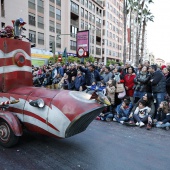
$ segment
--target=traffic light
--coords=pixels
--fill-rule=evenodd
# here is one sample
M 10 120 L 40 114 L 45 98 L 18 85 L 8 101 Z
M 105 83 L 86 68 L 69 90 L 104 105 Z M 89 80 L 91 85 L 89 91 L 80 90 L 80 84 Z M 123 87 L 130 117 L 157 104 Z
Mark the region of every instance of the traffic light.
M 55 42 L 53 41 L 54 42 L 50 42 L 50 53 L 51 51 L 54 55 L 55 53 Z

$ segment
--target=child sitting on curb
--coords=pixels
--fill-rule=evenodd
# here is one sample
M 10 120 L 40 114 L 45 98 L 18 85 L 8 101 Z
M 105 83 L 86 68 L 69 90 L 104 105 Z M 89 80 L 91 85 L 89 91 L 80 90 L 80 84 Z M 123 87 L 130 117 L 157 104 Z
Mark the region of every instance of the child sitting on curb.
M 116 113 L 118 114 L 114 115 L 114 117 L 113 121 L 116 121 L 122 124 L 127 121 L 129 120 L 129 115 L 132 108 L 132 102 L 131 104 L 130 100 L 123 100 L 122 104 L 118 105 L 116 108 Z

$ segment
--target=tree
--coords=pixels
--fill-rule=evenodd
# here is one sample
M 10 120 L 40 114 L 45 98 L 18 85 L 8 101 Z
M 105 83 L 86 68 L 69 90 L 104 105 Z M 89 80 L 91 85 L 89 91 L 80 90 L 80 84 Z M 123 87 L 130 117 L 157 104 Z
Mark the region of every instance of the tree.
M 126 47 L 127 49 L 126 44 L 126 37 L 127 33 L 126 35 L 127 29 L 126 25 L 127 21 L 127 0 L 123 0 L 123 9 L 124 23 L 124 42 L 123 55 L 123 62 L 125 65 L 126 59 L 126 54 L 127 56 L 126 51 Z
M 147 9 L 146 7 L 143 11 L 143 22 L 142 35 L 141 50 L 141 60 L 143 60 L 144 55 L 145 41 L 145 33 L 148 20 L 149 21 L 154 22 L 153 17 L 154 19 L 154 17 L 148 8 L 148 5 L 147 7 L 146 5 Z

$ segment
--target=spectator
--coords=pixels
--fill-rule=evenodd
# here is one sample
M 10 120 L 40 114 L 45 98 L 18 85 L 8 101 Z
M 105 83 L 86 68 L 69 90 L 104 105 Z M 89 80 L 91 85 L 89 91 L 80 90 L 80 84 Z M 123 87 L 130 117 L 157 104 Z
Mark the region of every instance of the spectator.
M 68 89 L 68 76 L 65 72 L 64 75 L 60 82 L 59 83 L 59 88 L 62 88 L 66 90 Z
M 106 83 L 103 81 L 101 81 L 100 86 L 98 86 L 96 90 L 99 92 L 103 93 L 105 96 L 106 92 Z
M 77 75 L 77 76 L 75 80 L 75 90 L 80 91 L 86 90 L 85 89 L 85 79 L 80 70 L 79 72 L 78 70 Z
M 159 106 L 156 117 L 157 118 L 153 120 L 156 126 L 156 127 L 163 128 L 167 128 L 165 129 L 169 130 L 170 124 L 170 114 L 169 109 L 168 102 L 164 101 L 162 101 Z
M 64 70 L 62 66 L 61 67 L 61 63 L 58 63 L 58 75 L 59 73 L 62 78 L 64 75 Z
M 140 127 L 142 127 L 146 124 L 143 123 L 148 122 L 148 116 L 151 109 L 151 108 L 148 107 L 146 103 L 146 101 L 142 100 L 140 101 L 139 101 L 138 105 L 134 112 L 134 118 L 137 122 L 136 125 Z
M 110 67 L 106 67 L 105 70 L 105 72 L 102 77 L 103 77 L 103 80 L 105 83 L 112 79 L 112 73 L 110 71 Z
M 140 62 L 140 64 L 138 64 L 138 66 L 135 72 L 136 72 L 136 76 L 137 75 L 142 71 L 143 66 Z
M 104 76 L 105 72 L 105 70 L 106 66 L 101 66 L 103 67 L 99 70 L 101 71 L 99 72 L 102 77 Z
M 150 111 L 148 114 L 148 121 L 147 128 L 148 130 L 151 129 L 152 125 L 152 119 L 154 118 L 155 114 L 155 107 L 153 98 L 152 94 L 148 93 L 146 93 L 134 106 L 129 117 L 130 119 L 130 121 L 126 124 L 129 125 L 134 125 L 134 121 L 133 116 L 135 111 L 139 104 L 139 102 L 144 100 L 145 102 L 146 100 L 146 106 L 147 106 L 152 109 Z
M 131 104 L 130 100 L 123 100 L 121 104 L 116 107 L 116 115 L 115 115 L 113 120 L 118 122 L 122 124 L 127 121 L 129 120 L 129 115 L 132 108 L 132 102 Z
M 157 70 L 157 66 L 156 65 L 152 65 L 149 67 L 149 71 L 151 74 L 151 79 L 150 79 L 152 90 L 153 95 L 156 101 L 156 108 L 158 108 L 158 107 L 162 100 L 163 101 L 164 101 L 166 93 L 166 82 L 165 77 L 161 71 L 159 70 Z
M 134 89 L 134 80 L 136 76 L 135 73 L 134 69 L 131 65 L 128 69 L 128 74 L 125 75 L 124 80 L 125 88 L 127 96 L 129 96 L 132 103 L 133 103 L 133 99 Z
M 148 69 L 150 65 L 150 61 L 146 60 L 145 60 L 143 65 L 147 67 Z
M 102 78 L 97 70 L 95 70 L 95 67 L 92 63 L 88 68 L 84 68 L 81 66 L 79 67 L 80 71 L 85 73 L 85 77 L 86 85 L 88 86 L 92 85 L 93 82 L 97 82 L 102 80 L 104 78 Z
M 71 80 L 72 81 L 68 82 L 68 90 L 75 90 L 75 77 L 73 75 L 71 78 Z
M 67 76 L 68 74 L 68 82 L 71 83 L 72 79 L 72 77 L 76 77 L 77 75 L 77 70 L 74 66 L 74 64 L 70 64 L 67 71 L 66 72 Z
M 142 95 L 143 97 L 145 93 L 152 93 L 151 89 L 150 78 L 150 74 L 149 74 L 146 66 L 143 66 L 142 70 L 141 71 L 136 77 L 134 80 L 135 85 L 134 88 L 135 89 L 134 94 L 134 103 L 136 103 L 141 97 L 142 99 Z
M 131 61 L 127 61 L 125 64 L 124 69 L 122 70 L 122 74 L 123 78 L 127 73 L 128 75 L 128 68 L 131 67 Z

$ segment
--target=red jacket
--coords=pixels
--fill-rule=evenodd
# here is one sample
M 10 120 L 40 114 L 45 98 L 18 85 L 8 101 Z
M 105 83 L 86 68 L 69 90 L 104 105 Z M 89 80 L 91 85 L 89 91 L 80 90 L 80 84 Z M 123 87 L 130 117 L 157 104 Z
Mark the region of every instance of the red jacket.
M 133 86 L 134 88 L 134 78 L 137 76 L 135 74 L 129 75 L 130 74 L 126 74 L 124 78 L 124 85 L 128 87 L 128 91 L 127 89 L 126 92 L 127 96 L 133 97 L 134 91 Z

